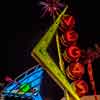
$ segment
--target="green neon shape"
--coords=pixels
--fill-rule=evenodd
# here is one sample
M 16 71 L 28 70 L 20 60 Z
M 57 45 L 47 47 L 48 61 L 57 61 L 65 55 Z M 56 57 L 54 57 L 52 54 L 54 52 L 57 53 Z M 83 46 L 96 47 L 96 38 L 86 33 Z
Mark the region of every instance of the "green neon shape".
M 61 21 L 61 17 L 63 16 L 66 11 L 68 7 L 67 5 L 64 10 L 62 12 L 58 17 L 54 23 L 49 29 L 46 33 L 34 48 L 32 51 L 32 55 L 40 64 L 44 65 L 44 68 L 48 73 L 57 83 L 62 89 L 66 89 L 75 99 L 76 100 L 80 100 L 79 96 L 78 96 L 72 88 L 70 84 L 62 72 L 59 68 L 55 63 L 48 53 L 47 50 L 48 47 L 51 42 L 52 39 L 56 32 L 57 28 L 58 28 Z
M 30 90 L 30 86 L 28 84 L 24 84 L 20 86 L 19 90 L 25 93 Z

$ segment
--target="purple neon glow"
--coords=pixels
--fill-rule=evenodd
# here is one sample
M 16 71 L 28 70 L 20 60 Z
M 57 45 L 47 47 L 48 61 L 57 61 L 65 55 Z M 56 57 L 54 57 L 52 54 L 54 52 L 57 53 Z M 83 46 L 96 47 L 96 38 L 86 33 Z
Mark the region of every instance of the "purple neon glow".
M 63 4 L 58 1 L 60 0 L 43 0 L 45 1 L 40 1 L 40 5 L 44 6 L 42 8 L 43 13 L 42 16 L 46 16 L 44 15 L 49 14 L 51 16 L 59 15 L 57 14 L 60 12 L 60 8 L 64 7 L 64 5 Z

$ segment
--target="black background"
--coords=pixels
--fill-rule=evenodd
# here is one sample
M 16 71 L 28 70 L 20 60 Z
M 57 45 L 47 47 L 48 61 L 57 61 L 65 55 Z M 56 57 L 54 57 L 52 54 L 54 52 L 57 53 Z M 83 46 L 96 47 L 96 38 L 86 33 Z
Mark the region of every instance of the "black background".
M 12 11 L 12 14 L 15 13 L 15 17 L 14 21 L 10 20 L 13 22 L 12 26 L 14 25 L 15 26 L 15 30 L 14 31 L 11 35 L 7 37 L 7 44 L 3 44 L 3 40 L 2 43 L 2 45 L 6 45 L 7 55 L 4 55 L 5 52 L 4 51 L 2 52 L 3 56 L 7 56 L 3 58 L 1 57 L 2 59 L 0 63 L 0 77 L 2 82 L 5 75 L 8 75 L 12 77 L 13 78 L 17 77 L 20 74 L 29 68 L 37 63 L 31 56 L 30 54 L 32 49 L 36 43 L 40 38 L 47 30 L 51 22 L 51 18 L 49 17 L 40 18 L 41 12 L 41 8 L 39 5 L 39 0 L 34 0 L 30 2 L 28 2 L 30 1 L 16 2 L 16 11 Z M 79 44 L 82 48 L 86 48 L 90 46 L 93 46 L 94 43 L 100 42 L 100 30 L 99 26 L 100 20 L 99 9 L 99 2 L 98 4 L 97 0 L 88 0 L 88 3 L 87 0 L 82 1 L 78 0 L 71 0 L 71 2 L 69 3 L 72 8 L 72 11 L 75 17 L 76 16 L 79 20 L 79 27 L 78 25 L 79 31 Z M 61 94 L 62 96 L 62 92 L 61 91 L 50 78 L 48 75 L 45 75 L 45 77 L 50 84 L 45 84 L 45 86 L 44 87 L 48 89 L 43 90 L 46 94 L 44 95 L 48 96 L 47 95 L 55 98 L 60 97 L 57 95 Z M 94 63 L 94 71 L 96 84 L 98 95 L 100 92 L 100 78 L 97 76 L 100 76 L 100 60 L 96 60 Z M 11 29 L 12 32 L 12 27 Z M 7 62 L 6 60 L 7 57 Z

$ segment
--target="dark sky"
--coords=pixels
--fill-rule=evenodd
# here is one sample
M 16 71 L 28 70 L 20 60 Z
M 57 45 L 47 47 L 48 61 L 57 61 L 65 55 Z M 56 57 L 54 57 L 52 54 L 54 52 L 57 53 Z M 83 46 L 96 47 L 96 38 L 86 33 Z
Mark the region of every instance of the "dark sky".
M 27 2 L 19 3 L 18 7 L 16 8 L 17 10 L 15 20 L 16 29 L 12 36 L 7 39 L 8 41 L 8 67 L 15 69 L 15 65 L 17 68 L 21 66 L 24 66 L 33 64 L 33 60 L 30 55 L 30 53 L 34 45 L 47 30 L 49 26 L 51 21 L 49 17 L 40 18 L 40 15 L 41 7 L 38 6 L 39 0 L 33 0 L 33 2 Z M 79 25 L 79 40 L 81 47 L 85 48 L 90 46 L 94 44 L 92 43 L 99 42 L 100 32 L 99 25 L 100 21 L 99 17 L 98 8 L 94 7 L 93 8 L 93 3 L 95 4 L 94 2 L 92 3 L 88 3 L 84 1 L 83 3 L 78 0 L 76 1 L 78 2 L 73 1 L 75 2 L 72 1 L 71 5 L 73 14 L 78 18 L 79 22 L 78 27 Z
M 8 46 L 7 51 L 6 50 L 8 56 L 3 59 L 2 60 L 0 63 L 0 75 L 2 79 L 4 75 L 9 75 L 14 78 L 15 77 L 20 74 L 27 69 L 36 64 L 35 60 L 31 57 L 30 53 L 32 49 L 40 37 L 45 33 L 49 26 L 51 22 L 50 17 L 42 18 L 40 18 L 40 13 L 41 7 L 38 6 L 39 2 L 39 0 L 34 0 L 31 2 L 29 2 L 30 0 L 29 1 L 19 2 L 16 8 L 14 26 L 15 24 L 15 30 L 12 35 L 7 38 Z M 78 0 L 70 0 L 73 1 L 69 4 L 72 8 L 73 15 L 75 15 L 79 22 L 78 26 L 79 32 L 79 43 L 83 49 L 93 45 L 96 42 L 100 42 L 100 30 L 99 25 L 100 21 L 99 8 L 100 10 L 97 0 L 88 0 L 88 3 L 87 0 L 82 1 Z M 100 92 L 100 81 L 98 77 L 97 78 L 98 74 L 100 76 L 99 72 L 100 70 L 100 63 L 99 59 L 96 64 L 97 66 L 96 65 L 95 77 L 98 90 L 99 94 Z M 7 57 L 7 62 L 6 60 Z

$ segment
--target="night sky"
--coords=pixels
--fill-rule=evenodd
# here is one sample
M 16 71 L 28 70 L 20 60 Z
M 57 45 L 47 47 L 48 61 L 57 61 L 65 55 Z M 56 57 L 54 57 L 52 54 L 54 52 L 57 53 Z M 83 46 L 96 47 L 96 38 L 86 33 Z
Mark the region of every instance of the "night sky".
M 6 75 L 8 75 L 12 77 L 13 78 L 17 77 L 20 74 L 29 68 L 37 63 L 31 56 L 30 54 L 34 46 L 40 38 L 48 29 L 51 23 L 52 22 L 50 17 L 48 17 L 40 18 L 41 12 L 41 8 L 39 5 L 39 0 L 32 0 L 32 2 L 27 1 L 21 2 L 19 2 L 17 7 L 16 8 L 16 15 L 14 23 L 15 27 L 15 30 L 12 35 L 7 38 L 7 43 L 8 47 L 6 48 L 7 50 L 7 58 L 6 56 L 0 63 L 0 77 L 2 81 L 4 79 L 2 78 Z M 93 46 L 94 43 L 100 42 L 100 27 L 99 29 L 100 23 L 99 25 L 100 21 L 99 9 L 100 9 L 96 0 L 95 1 L 88 0 L 88 3 L 87 0 L 82 1 L 78 0 L 71 0 L 70 6 L 72 7 L 72 12 L 74 16 L 78 19 L 79 40 L 78 44 L 83 48 L 86 48 L 90 46 Z M 96 82 L 97 92 L 100 93 L 100 78 L 97 76 L 100 76 L 100 59 L 94 62 L 95 71 L 94 69 L 95 78 Z M 48 94 L 45 94 L 50 96 L 54 94 L 50 92 L 53 90 L 54 91 L 55 86 L 56 88 L 55 92 L 56 91 L 59 94 L 57 91 L 61 91 L 50 78 L 48 75 L 45 75 L 46 78 L 49 83 L 50 80 L 50 84 L 48 85 L 45 84 L 47 89 L 47 87 L 52 87 L 48 89 L 50 90 L 42 90 L 44 91 L 48 91 Z M 6 62 L 6 57 L 7 59 L 7 61 Z M 56 100 L 55 98 L 54 100 Z M 62 96 L 62 93 L 61 94 Z

